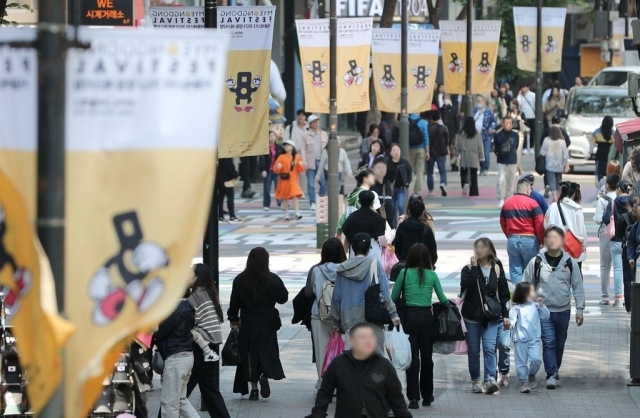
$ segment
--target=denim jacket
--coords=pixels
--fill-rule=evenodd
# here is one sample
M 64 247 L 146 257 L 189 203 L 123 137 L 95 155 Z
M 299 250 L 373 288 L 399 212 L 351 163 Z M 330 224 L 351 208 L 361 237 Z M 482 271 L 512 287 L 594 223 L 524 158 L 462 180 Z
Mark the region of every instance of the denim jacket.
M 492 137 L 488 132 L 496 129 L 497 123 L 495 116 L 492 110 L 488 108 L 484 108 L 484 115 L 483 126 L 481 134 L 483 141 L 491 141 Z M 477 113 L 478 112 L 483 110 L 478 107 L 474 108 L 474 118 Z

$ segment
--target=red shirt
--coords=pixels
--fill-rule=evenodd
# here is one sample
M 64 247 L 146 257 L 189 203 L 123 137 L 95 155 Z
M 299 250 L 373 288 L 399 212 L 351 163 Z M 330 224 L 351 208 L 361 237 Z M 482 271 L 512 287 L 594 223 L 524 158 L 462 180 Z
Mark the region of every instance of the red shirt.
M 539 205 L 535 200 L 524 194 L 516 193 L 505 201 L 500 213 L 500 223 L 503 231 L 507 238 L 513 235 L 529 235 L 537 237 L 539 244 L 544 243 L 544 215 Z

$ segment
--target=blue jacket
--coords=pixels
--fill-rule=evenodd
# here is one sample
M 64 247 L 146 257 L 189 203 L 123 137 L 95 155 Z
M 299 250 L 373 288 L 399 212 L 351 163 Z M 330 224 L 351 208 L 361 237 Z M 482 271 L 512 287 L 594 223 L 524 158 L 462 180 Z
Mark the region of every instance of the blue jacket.
M 532 190 L 529 197 L 535 200 L 540 206 L 543 212 L 545 215 L 549 207 L 547 201 L 542 194 L 541 194 L 536 191 Z
M 420 118 L 419 114 L 410 114 L 408 119 L 414 120 L 418 120 L 417 125 L 423 133 L 424 141 L 423 145 L 411 146 L 410 149 L 418 149 L 425 148 L 429 146 L 429 138 L 428 125 L 426 121 Z
M 639 223 L 635 222 L 629 232 L 627 239 L 627 249 L 626 260 L 631 261 L 631 260 L 635 261 L 638 256 L 638 252 L 640 252 L 640 228 L 638 227 Z
M 481 134 L 483 141 L 491 141 L 492 137 L 489 133 L 490 130 L 495 130 L 497 125 L 497 121 L 494 114 L 492 110 L 486 107 L 483 111 L 484 111 L 483 127 L 482 128 Z M 479 107 L 475 107 L 473 113 L 475 119 L 478 113 L 481 109 Z M 486 155 L 485 158 L 489 158 Z
M 500 131 L 495 133 L 494 138 L 495 149 L 498 150 L 501 146 L 507 142 L 510 142 L 510 151 L 508 155 L 503 157 L 499 156 L 497 158 L 497 164 L 508 164 L 510 165 L 517 164 L 517 150 L 519 143 L 519 138 L 517 132 L 512 130 L 508 132 L 503 130 Z
M 511 307 L 509 316 L 512 328 L 512 338 L 514 342 L 525 342 L 539 340 L 541 337 L 541 320 L 547 320 L 550 316 L 550 312 L 546 306 L 533 302 L 529 302 L 522 305 L 515 305 Z

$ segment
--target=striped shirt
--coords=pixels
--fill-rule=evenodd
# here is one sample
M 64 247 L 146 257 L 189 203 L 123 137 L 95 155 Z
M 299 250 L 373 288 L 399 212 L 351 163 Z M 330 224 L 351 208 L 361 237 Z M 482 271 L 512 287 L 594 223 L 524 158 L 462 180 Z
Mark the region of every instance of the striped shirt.
M 201 288 L 196 288 L 188 299 L 195 309 L 195 330 L 199 332 L 205 340 L 215 344 L 222 344 L 222 336 L 219 319 L 213 303 L 205 290 Z

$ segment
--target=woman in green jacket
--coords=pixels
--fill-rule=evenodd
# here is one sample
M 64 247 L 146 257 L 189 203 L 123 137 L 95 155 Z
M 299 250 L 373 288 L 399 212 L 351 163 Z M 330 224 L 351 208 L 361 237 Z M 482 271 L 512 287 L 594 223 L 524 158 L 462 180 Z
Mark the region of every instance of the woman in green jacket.
M 432 296 L 435 291 L 440 302 L 445 305 L 449 303 L 442 289 L 441 283 L 433 269 L 429 252 L 425 245 L 418 243 L 412 246 L 406 260 L 405 269 L 401 270 L 392 292 L 392 299 L 395 303 L 403 293 L 406 303 L 405 313 L 403 320 L 404 330 L 409 336 L 412 353 L 412 360 L 410 368 L 406 371 L 407 387 L 407 396 L 409 400 L 409 409 L 418 409 L 421 396 L 423 406 L 430 406 L 433 401 L 433 362 L 432 358 L 434 338 L 433 332 L 434 326 L 434 318 L 431 307 Z

